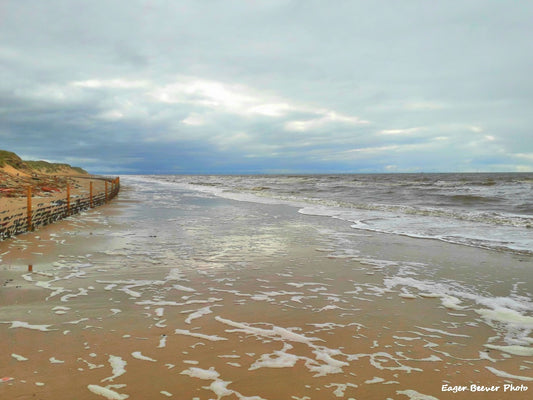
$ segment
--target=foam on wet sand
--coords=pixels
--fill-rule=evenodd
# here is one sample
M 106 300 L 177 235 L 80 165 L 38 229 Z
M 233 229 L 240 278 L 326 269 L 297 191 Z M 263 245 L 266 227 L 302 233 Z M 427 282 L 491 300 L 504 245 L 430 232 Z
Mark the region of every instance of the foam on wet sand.
M 123 394 L 121 394 L 115 391 L 108 388 L 93 384 L 87 386 L 88 389 L 93 393 L 100 396 L 104 397 L 109 400 L 124 400 L 129 398 L 129 395 Z

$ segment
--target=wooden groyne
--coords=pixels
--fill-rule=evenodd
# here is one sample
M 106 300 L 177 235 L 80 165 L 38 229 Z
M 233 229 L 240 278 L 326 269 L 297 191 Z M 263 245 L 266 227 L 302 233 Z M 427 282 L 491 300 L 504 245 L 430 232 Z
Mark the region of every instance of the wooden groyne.
M 0 212 L 0 241 L 24 232 L 32 231 L 41 227 L 88 209 L 102 205 L 113 199 L 118 193 L 120 189 L 120 178 L 90 177 L 84 179 L 90 179 L 88 195 L 71 195 L 70 185 L 67 185 L 66 192 L 64 198 L 56 198 L 50 201 L 40 197 L 37 202 L 33 196 L 31 187 L 27 187 L 26 200 L 26 206 L 7 210 Z M 93 190 L 93 180 L 104 180 L 104 189 L 97 192 Z

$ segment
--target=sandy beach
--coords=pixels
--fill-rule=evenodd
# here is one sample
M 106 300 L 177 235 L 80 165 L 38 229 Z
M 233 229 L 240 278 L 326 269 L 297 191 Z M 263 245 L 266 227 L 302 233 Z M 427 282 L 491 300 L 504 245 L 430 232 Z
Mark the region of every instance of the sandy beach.
M 146 207 L 142 198 L 153 195 L 153 188 L 132 183 L 110 204 L 1 243 L 0 347 L 2 355 L 0 397 L 14 399 L 125 399 L 129 398 L 228 399 L 523 399 L 529 398 L 533 379 L 531 347 L 506 345 L 505 336 L 529 337 L 531 317 L 496 312 L 485 304 L 499 300 L 504 307 L 509 292 L 528 293 L 533 265 L 532 257 L 385 234 L 355 232 L 340 221 L 297 214 L 293 207 L 240 202 L 181 193 L 178 201 L 170 202 L 173 188 L 159 194 L 161 200 Z M 442 286 L 450 284 L 445 295 Z M 506 279 L 511 269 L 513 279 Z

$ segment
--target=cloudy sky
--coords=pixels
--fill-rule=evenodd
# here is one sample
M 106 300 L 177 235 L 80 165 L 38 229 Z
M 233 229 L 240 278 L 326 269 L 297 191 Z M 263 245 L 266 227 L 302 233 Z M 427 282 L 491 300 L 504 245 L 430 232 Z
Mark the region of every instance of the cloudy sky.
M 27 159 L 42 159 L 79 165 L 94 173 L 266 173 L 482 171 L 533 171 L 533 1 L 365 0 L 276 0 L 252 1 L 212 0 L 170 1 L 128 0 L 1 0 L 0 11 L 0 148 L 13 151 Z

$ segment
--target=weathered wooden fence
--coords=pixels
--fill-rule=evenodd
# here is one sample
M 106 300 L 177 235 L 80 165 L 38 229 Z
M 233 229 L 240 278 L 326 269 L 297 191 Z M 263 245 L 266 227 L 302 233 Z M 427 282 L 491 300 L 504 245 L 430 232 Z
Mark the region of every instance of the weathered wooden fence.
M 97 193 L 93 193 L 93 181 L 90 182 L 89 196 L 71 196 L 70 186 L 67 185 L 66 195 L 64 199 L 57 199 L 50 202 L 43 202 L 35 204 L 32 198 L 31 187 L 28 188 L 27 197 L 27 206 L 13 210 L 8 210 L 0 213 L 0 240 L 25 232 L 33 230 L 87 209 L 101 205 L 106 203 L 116 196 L 120 189 L 120 179 L 118 177 L 113 179 L 105 179 L 105 190 Z

